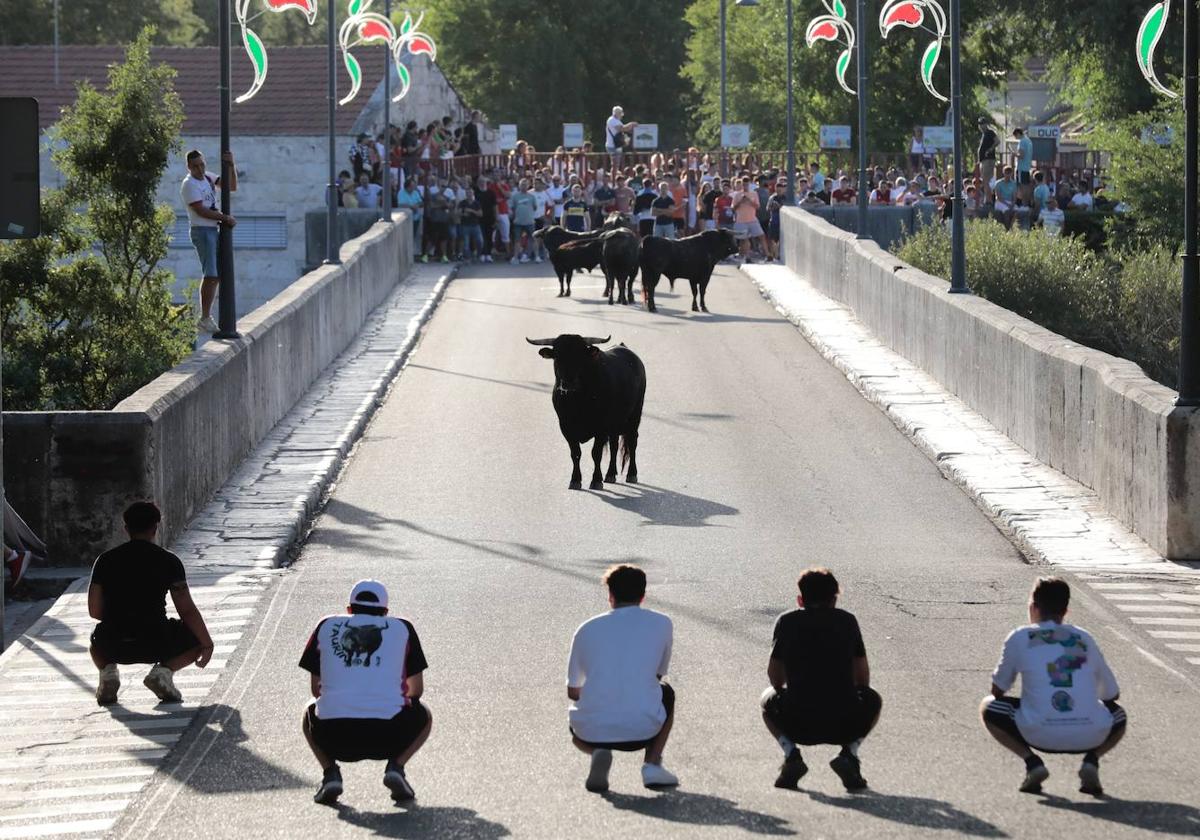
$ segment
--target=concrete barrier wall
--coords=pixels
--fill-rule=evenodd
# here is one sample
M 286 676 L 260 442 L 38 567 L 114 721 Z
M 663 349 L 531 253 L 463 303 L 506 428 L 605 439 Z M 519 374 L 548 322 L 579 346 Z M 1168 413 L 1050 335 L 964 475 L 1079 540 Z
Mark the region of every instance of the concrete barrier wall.
M 1171 559 L 1200 559 L 1200 411 L 1175 408 L 1175 392 L 1150 380 L 1132 363 L 1077 344 L 976 296 L 947 294 L 948 281 L 918 271 L 869 240 L 861 241 L 808 212 L 787 208 L 783 222 L 783 246 L 787 265 L 829 296 L 851 307 L 859 318 L 883 342 L 936 379 L 1032 455 L 1095 491 L 1108 511 L 1125 522 L 1153 548 Z
M 370 313 L 384 301 L 412 266 L 411 227 L 406 213 L 397 213 L 394 226 L 379 224 L 341 247 L 341 266 L 321 266 L 239 321 L 240 339 L 230 342 L 210 341 L 178 366 L 142 388 L 108 412 L 5 412 L 3 433 L 6 496 L 47 543 L 55 565 L 86 565 L 99 552 L 122 538 L 118 515 L 126 503 L 138 498 L 155 498 L 163 508 L 165 541 L 177 534 L 323 372 L 352 343 Z

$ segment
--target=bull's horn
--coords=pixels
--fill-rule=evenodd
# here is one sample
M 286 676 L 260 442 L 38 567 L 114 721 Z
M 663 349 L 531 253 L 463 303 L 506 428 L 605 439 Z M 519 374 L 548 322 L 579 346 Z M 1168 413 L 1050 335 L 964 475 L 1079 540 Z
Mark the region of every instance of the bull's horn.
M 585 342 L 590 345 L 600 344 L 609 342 L 611 339 L 611 333 L 610 336 L 604 338 L 588 337 L 583 337 Z
M 531 339 L 526 336 L 526 340 L 529 344 L 537 346 L 553 346 L 555 339 L 551 338 L 539 339 Z

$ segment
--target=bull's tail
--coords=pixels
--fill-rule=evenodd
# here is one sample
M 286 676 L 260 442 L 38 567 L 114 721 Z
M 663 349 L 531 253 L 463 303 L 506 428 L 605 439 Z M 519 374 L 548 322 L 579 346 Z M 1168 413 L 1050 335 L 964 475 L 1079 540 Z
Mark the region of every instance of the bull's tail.
M 621 434 L 619 444 L 621 464 L 621 471 L 625 472 L 627 466 L 629 461 L 629 451 L 627 437 L 625 434 Z

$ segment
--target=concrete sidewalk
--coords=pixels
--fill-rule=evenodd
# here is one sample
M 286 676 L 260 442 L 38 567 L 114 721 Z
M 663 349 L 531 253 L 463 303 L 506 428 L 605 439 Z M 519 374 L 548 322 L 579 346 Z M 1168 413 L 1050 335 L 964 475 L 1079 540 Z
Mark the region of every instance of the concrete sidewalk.
M 85 578 L 76 582 L 0 656 L 0 724 L 7 736 L 0 750 L 0 838 L 99 835 L 109 828 L 183 733 L 234 654 L 258 604 L 302 540 L 349 453 L 419 339 L 421 328 L 434 310 L 454 272 L 454 267 L 419 265 L 371 317 L 360 336 L 267 437 L 171 547 L 185 562 L 192 590 L 217 645 L 207 669 L 187 669 L 175 679 L 186 700 L 183 704 L 160 704 L 140 683 L 149 666 L 122 666 L 120 702 L 108 708 L 97 708 L 94 698 L 96 675 L 87 653 L 88 637 L 95 623 L 87 615 Z

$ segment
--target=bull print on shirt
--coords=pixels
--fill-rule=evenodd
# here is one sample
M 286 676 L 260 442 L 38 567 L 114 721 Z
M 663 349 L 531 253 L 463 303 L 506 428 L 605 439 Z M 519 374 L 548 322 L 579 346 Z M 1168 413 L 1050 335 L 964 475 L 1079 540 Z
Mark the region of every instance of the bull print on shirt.
M 375 653 L 383 642 L 383 633 L 388 627 L 387 623 L 376 625 L 362 624 L 356 625 L 348 623 L 334 624 L 331 628 L 331 642 L 333 652 L 349 667 L 356 665 L 370 667 Z

